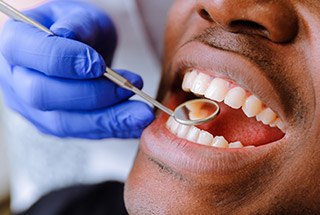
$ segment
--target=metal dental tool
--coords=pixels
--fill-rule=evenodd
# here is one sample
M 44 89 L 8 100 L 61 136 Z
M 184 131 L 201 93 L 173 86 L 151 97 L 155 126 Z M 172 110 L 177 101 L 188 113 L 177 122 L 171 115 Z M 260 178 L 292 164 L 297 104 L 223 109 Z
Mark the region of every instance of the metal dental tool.
M 182 124 L 189 125 L 197 125 L 205 123 L 211 120 L 216 117 L 220 113 L 220 109 L 219 105 L 215 102 L 210 100 L 204 99 L 196 99 L 185 102 L 178 106 L 174 111 L 166 107 L 156 100 L 151 97 L 147 94 L 137 88 L 128 80 L 111 69 L 107 67 L 104 76 L 120 86 L 133 92 L 152 104 L 174 118 L 178 122 Z M 54 35 L 49 29 L 32 19 L 23 14 L 8 4 L 1 0 L 0 1 L 0 11 L 12 18 L 18 21 L 28 23 L 49 34 Z

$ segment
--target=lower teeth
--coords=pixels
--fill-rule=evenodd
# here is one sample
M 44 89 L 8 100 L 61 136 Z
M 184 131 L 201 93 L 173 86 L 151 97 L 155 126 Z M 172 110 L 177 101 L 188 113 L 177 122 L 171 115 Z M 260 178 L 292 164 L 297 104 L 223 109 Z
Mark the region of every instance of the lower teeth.
M 180 138 L 199 144 L 210 146 L 221 148 L 252 148 L 255 146 L 248 146 L 244 147 L 240 141 L 229 143 L 228 142 L 224 137 L 220 136 L 213 137 L 213 135 L 206 131 L 198 129 L 197 127 L 193 126 L 189 126 L 183 125 L 177 122 L 171 117 L 167 121 L 166 125 L 169 130 Z

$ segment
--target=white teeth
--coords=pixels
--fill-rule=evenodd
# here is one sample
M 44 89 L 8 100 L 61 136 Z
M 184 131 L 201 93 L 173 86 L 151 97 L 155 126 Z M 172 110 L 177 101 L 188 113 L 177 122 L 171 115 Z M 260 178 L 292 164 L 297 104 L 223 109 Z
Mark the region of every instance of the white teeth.
M 241 108 L 246 98 L 246 92 L 240 87 L 237 87 L 230 89 L 226 96 L 224 102 L 226 104 L 231 107 L 235 109 L 237 109 Z
M 281 119 L 279 118 L 278 117 L 275 121 L 270 124 L 271 127 L 277 127 L 281 130 L 284 131 L 284 125 Z
M 234 142 L 229 144 L 229 148 L 243 148 L 244 147 L 240 141 L 236 141 L 238 142 Z
M 175 120 L 171 117 L 170 116 L 166 123 L 167 127 L 167 128 L 171 128 L 172 124 L 173 124 L 173 120 Z
M 225 99 L 225 97 L 228 92 L 229 88 L 229 84 L 228 82 L 224 80 L 219 78 L 216 78 L 212 80 L 205 94 L 205 97 L 216 101 L 221 102 Z
M 222 148 L 227 148 L 229 147 L 228 143 L 225 139 L 225 138 L 221 136 L 216 136 L 218 137 L 215 137 L 212 143 L 212 146 Z
M 211 77 L 205 74 L 201 73 L 200 72 L 194 81 L 191 91 L 196 94 L 198 94 L 203 95 L 206 91 L 211 81 Z
M 250 95 L 246 100 L 242 108 L 243 112 L 249 117 L 253 117 L 259 114 L 262 110 L 262 102 L 257 98 L 253 95 Z
M 189 81 L 189 77 L 191 73 L 189 72 L 187 72 L 184 76 L 184 78 L 182 84 L 182 88 L 183 90 L 188 92 L 190 90 L 190 86 L 192 83 L 193 82 Z
M 199 73 L 195 70 L 192 70 L 192 71 L 185 74 L 183 82 L 182 87 L 183 90 L 188 92 L 192 88 L 194 81 L 196 78 L 198 74 Z
M 280 120 L 282 119 L 278 119 L 276 122 L 276 126 L 281 130 L 284 131 L 285 127 L 282 121 Z
M 199 137 L 197 141 L 197 143 L 205 145 L 210 145 L 212 143 L 213 139 L 213 135 L 205 131 L 200 131 Z
M 270 108 L 268 108 L 264 109 L 261 113 L 259 113 L 256 117 L 257 120 L 262 122 L 262 123 L 267 125 L 272 123 L 272 122 L 276 120 L 277 116 Z
M 284 127 L 281 120 L 276 123 L 275 125 L 275 121 L 278 117 L 276 113 L 269 108 L 263 109 L 263 104 L 256 96 L 252 95 L 247 96 L 248 93 L 242 88 L 238 86 L 231 88 L 235 85 L 221 78 L 213 78 L 206 74 L 197 71 L 197 70 L 193 70 L 185 74 L 184 79 L 182 85 L 182 89 L 188 92 L 190 91 L 197 95 L 203 96 L 209 99 L 219 102 L 223 102 L 227 105 L 234 109 L 238 109 L 242 107 L 243 111 L 247 117 L 256 117 L 257 120 L 267 125 L 277 127 L 283 131 Z
M 186 136 L 190 128 L 190 127 L 186 125 L 180 124 L 177 134 L 178 137 L 182 138 Z
M 172 123 L 171 126 L 171 131 L 175 134 L 179 133 L 178 132 L 178 131 L 180 124 L 173 119 L 171 123 Z
M 256 146 L 246 146 L 244 147 L 240 141 L 233 142 L 229 144 L 227 140 L 222 136 L 219 136 L 213 137 L 213 135 L 206 131 L 201 130 L 193 126 L 189 126 L 183 125 L 177 122 L 171 117 L 167 121 L 166 125 L 169 130 L 174 134 L 178 136 L 179 138 L 186 139 L 189 141 L 199 144 L 209 146 L 220 148 L 252 148 Z
M 249 145 L 250 146 L 246 146 L 243 148 L 255 148 L 255 146 Z
M 186 137 L 186 139 L 192 142 L 195 142 L 196 143 L 200 133 L 200 129 L 197 128 L 193 126 L 191 127 L 190 128 L 190 129 Z

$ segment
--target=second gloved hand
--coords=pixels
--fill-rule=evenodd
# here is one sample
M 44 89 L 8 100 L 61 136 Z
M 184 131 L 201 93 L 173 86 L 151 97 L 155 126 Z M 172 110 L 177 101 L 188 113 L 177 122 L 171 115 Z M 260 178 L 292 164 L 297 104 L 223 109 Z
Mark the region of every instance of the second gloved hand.
M 127 100 L 134 94 L 120 87 L 105 78 L 101 78 L 105 68 L 105 63 L 110 64 L 116 44 L 116 36 L 115 29 L 110 19 L 100 10 L 86 3 L 75 1 L 54 1 L 25 13 L 30 17 L 38 21 L 59 36 L 50 36 L 34 27 L 27 24 L 15 21 L 9 21 L 5 26 L 0 41 L 2 55 L 0 55 L 0 83 L 8 106 L 18 112 L 31 122 L 40 130 L 45 133 L 61 137 L 74 137 L 96 139 L 116 137 L 121 138 L 130 138 L 139 137 L 144 128 L 153 120 L 154 116 L 150 107 L 143 102 Z M 120 73 L 138 87 L 142 89 L 142 80 L 139 76 L 127 71 L 121 70 Z

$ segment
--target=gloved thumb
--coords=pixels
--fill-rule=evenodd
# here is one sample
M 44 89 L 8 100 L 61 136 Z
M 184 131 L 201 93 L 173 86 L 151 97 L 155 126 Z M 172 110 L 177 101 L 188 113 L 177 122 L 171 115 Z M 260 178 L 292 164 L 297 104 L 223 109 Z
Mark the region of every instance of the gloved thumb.
M 144 130 L 154 119 L 154 114 L 151 108 L 146 104 L 141 101 L 127 101 L 101 110 L 90 112 L 60 112 L 59 120 L 57 121 L 55 116 L 51 116 L 52 113 L 48 112 L 44 112 L 47 123 L 38 128 L 45 133 L 61 137 L 71 137 L 91 139 L 116 138 L 139 138 Z
M 146 104 L 142 102 L 138 101 L 129 101 L 119 104 L 108 109 L 105 115 L 108 119 L 101 122 L 101 126 L 105 129 L 107 134 L 108 132 L 112 137 L 125 138 L 131 138 L 135 137 L 136 138 L 140 137 L 143 130 L 148 125 L 154 120 L 154 114 L 152 109 Z

